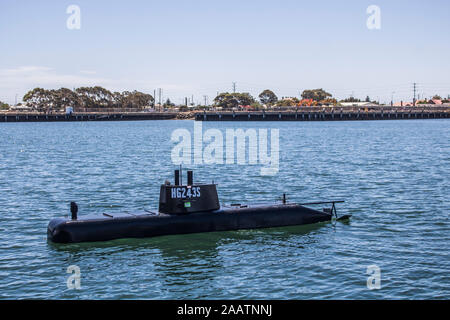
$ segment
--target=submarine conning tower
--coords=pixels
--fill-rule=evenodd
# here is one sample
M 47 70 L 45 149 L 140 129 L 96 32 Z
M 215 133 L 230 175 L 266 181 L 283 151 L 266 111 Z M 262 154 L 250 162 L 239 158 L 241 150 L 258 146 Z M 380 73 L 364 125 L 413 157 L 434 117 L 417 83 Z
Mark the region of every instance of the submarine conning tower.
M 218 210 L 220 207 L 217 191 L 216 184 L 194 184 L 193 179 L 193 171 L 189 170 L 187 172 L 187 185 L 182 185 L 180 178 L 180 170 L 175 170 L 174 185 L 167 182 L 161 186 L 160 193 L 159 208 L 159 212 L 162 213 L 174 215 L 183 215 L 198 212 L 202 212 Z

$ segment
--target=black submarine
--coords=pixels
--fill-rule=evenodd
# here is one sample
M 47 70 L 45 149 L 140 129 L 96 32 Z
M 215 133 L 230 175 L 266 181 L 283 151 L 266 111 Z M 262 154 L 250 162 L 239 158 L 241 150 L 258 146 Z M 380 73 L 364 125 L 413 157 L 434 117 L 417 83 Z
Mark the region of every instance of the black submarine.
M 75 202 L 71 202 L 71 218 L 55 218 L 48 223 L 47 234 L 49 240 L 56 243 L 69 243 L 103 241 L 125 238 L 141 238 L 168 235 L 237 230 L 288 226 L 310 224 L 327 221 L 348 219 L 350 215 L 338 217 L 335 204 L 343 201 L 312 202 L 300 204 L 287 202 L 285 193 L 281 202 L 268 205 L 248 205 L 240 204 L 220 205 L 216 186 L 214 182 L 210 184 L 193 184 L 193 171 L 187 171 L 187 184 L 183 185 L 180 181 L 180 170 L 175 170 L 175 180 L 173 186 L 168 180 L 160 187 L 159 210 L 155 211 L 145 210 L 141 212 L 105 213 L 101 216 L 85 216 L 81 219 L 78 218 L 78 207 Z M 319 211 L 305 206 L 306 205 L 328 204 L 332 207 Z

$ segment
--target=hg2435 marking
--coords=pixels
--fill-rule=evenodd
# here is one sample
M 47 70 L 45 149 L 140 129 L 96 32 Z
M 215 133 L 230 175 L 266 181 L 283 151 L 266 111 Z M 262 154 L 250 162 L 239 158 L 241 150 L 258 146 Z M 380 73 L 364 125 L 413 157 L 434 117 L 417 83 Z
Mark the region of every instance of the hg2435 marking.
M 174 199 L 197 198 L 201 197 L 200 187 L 176 187 L 171 189 L 171 198 Z

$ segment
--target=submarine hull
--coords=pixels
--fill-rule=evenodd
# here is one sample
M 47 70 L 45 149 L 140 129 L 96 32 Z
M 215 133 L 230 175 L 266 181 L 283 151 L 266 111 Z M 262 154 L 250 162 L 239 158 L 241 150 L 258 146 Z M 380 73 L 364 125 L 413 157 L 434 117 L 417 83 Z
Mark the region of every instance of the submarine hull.
M 224 207 L 213 211 L 192 213 L 184 215 L 173 215 L 161 213 L 144 212 L 138 213 L 108 214 L 98 217 L 87 217 L 83 219 L 75 220 L 58 218 L 50 221 L 47 232 L 48 239 L 56 243 L 68 243 L 102 241 L 124 238 L 142 238 L 169 235 L 247 229 L 266 228 L 310 224 L 331 220 L 331 214 L 295 204 L 246 207 Z

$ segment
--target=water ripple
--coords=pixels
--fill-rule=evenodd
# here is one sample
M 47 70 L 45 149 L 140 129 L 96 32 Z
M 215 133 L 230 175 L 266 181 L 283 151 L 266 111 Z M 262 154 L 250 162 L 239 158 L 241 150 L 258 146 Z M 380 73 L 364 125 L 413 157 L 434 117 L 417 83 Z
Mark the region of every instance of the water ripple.
M 194 166 L 197 181 L 217 181 L 222 202 L 274 201 L 286 192 L 290 201 L 305 201 L 344 199 L 347 203 L 339 205 L 339 213 L 354 215 L 349 223 L 325 223 L 308 226 L 173 236 L 150 239 L 126 239 L 106 242 L 63 245 L 47 243 L 45 226 L 52 217 L 68 215 L 68 202 L 77 200 L 82 215 L 157 207 L 159 184 L 172 176 L 170 133 L 176 128 L 185 128 L 192 132 L 193 121 L 171 121 L 96 123 L 6 123 L 0 125 L 0 272 L 0 299 L 202 299 L 265 299 L 450 299 L 449 223 L 450 129 L 448 120 L 294 123 L 204 123 L 205 128 L 280 128 L 280 171 L 276 177 L 260 177 L 259 166 L 213 165 Z M 367 290 L 367 268 L 370 264 L 380 266 L 382 279 L 380 290 Z M 81 290 L 69 290 L 66 284 L 70 264 L 81 268 Z

